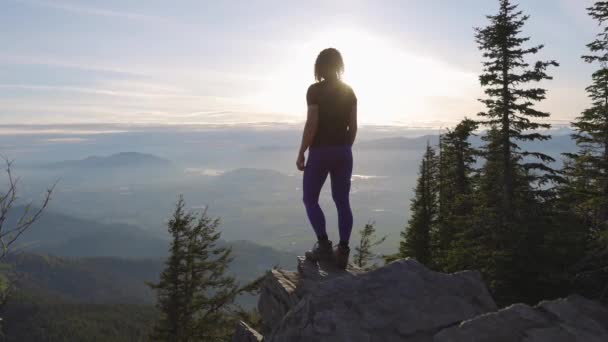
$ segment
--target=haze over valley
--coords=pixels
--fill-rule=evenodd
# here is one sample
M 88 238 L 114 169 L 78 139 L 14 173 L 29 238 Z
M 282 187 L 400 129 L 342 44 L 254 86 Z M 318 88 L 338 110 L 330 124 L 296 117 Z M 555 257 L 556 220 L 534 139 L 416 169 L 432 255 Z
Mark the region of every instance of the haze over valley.
M 244 240 L 290 252 L 301 252 L 314 243 L 310 227 L 303 210 L 300 172 L 295 168 L 294 157 L 300 137 L 300 126 L 275 124 L 263 126 L 209 127 L 122 127 L 114 132 L 88 133 L 63 131 L 59 133 L 38 132 L 0 135 L 0 143 L 15 162 L 15 173 L 21 177 L 27 199 L 36 199 L 48 185 L 58 181 L 50 211 L 102 224 L 119 224 L 138 229 L 138 233 L 162 238 L 166 237 L 165 223 L 179 194 L 183 193 L 192 209 L 208 208 L 209 214 L 222 218 L 222 238 L 230 241 Z M 369 221 L 375 221 L 379 234 L 388 235 L 386 242 L 378 248 L 380 253 L 389 253 L 397 247 L 400 233 L 409 217 L 409 204 L 418 171 L 418 162 L 427 144 L 437 145 L 440 129 L 364 126 L 355 148 L 357 158 L 353 175 L 352 201 L 356 230 Z M 554 140 L 535 145 L 560 160 L 559 153 L 575 149 L 567 128 L 553 129 Z M 328 186 L 322 195 L 322 206 L 326 209 L 330 236 L 337 236 L 336 218 Z M 42 231 L 48 229 L 44 217 L 36 229 Z M 163 250 L 149 255 L 161 255 L 167 251 Z

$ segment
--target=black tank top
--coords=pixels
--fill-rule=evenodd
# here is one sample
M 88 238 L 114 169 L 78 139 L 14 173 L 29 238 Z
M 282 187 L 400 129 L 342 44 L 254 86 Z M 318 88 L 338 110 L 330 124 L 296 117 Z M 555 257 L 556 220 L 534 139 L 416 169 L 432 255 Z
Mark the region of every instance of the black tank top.
M 324 81 L 312 84 L 307 91 L 307 105 L 318 105 L 318 126 L 316 134 L 312 144 L 313 147 L 320 146 L 346 145 L 350 143 L 348 128 L 351 110 L 353 106 L 357 103 L 357 99 L 351 87 L 344 83 L 338 80 L 324 80 Z

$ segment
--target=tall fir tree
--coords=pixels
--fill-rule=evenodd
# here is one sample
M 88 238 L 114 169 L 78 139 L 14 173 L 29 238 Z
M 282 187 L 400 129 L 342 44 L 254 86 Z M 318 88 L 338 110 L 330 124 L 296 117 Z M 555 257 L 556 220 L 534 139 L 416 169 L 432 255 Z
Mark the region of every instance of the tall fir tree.
M 552 79 L 545 71 L 550 66 L 558 66 L 556 61 L 538 61 L 531 65 L 526 58 L 539 52 L 544 46 L 523 47 L 530 38 L 521 36 L 521 31 L 529 17 L 517 9 L 518 5 L 513 5 L 510 0 L 499 0 L 499 11 L 497 15 L 486 16 L 490 22 L 487 27 L 476 29 L 476 40 L 483 55 L 484 73 L 479 77 L 487 98 L 480 100 L 487 107 L 487 111 L 479 113 L 483 125 L 497 129 L 496 139 L 487 145 L 494 150 L 488 152 L 499 156 L 498 162 L 500 201 L 500 207 L 497 213 L 501 224 L 509 222 L 516 211 L 515 204 L 517 177 L 525 174 L 540 190 L 546 182 L 555 178 L 555 171 L 546 164 L 555 160 L 542 152 L 523 151 L 517 141 L 547 140 L 551 137 L 533 130 L 549 128 L 550 124 L 534 121 L 540 118 L 547 118 L 550 114 L 535 109 L 534 104 L 545 99 L 546 92 L 544 88 L 525 86 L 532 82 Z
M 587 220 L 595 231 L 607 229 L 608 221 L 608 26 L 604 25 L 608 18 L 608 1 L 598 1 L 592 7 L 588 8 L 589 15 L 598 22 L 602 31 L 597 35 L 595 40 L 587 45 L 591 53 L 582 57 L 586 62 L 598 64 L 599 68 L 592 75 L 592 84 L 585 89 L 591 101 L 591 106 L 582 113 L 572 124 L 575 129 L 573 137 L 580 149 L 579 153 L 567 155 L 573 160 L 573 171 L 582 173 L 578 178 L 574 173 L 569 174 L 580 182 L 580 177 L 585 178 L 586 185 L 584 191 L 580 193 L 582 202 L 586 203 Z
M 438 212 L 438 186 L 437 182 L 438 170 L 438 159 L 435 151 L 427 142 L 427 148 L 420 166 L 419 176 L 415 190 L 415 195 L 411 202 L 410 208 L 411 216 L 405 229 L 401 234 L 402 240 L 400 244 L 399 257 L 411 257 L 426 265 L 430 266 L 432 261 L 431 246 L 431 232 L 436 224 Z
M 161 313 L 161 317 L 155 326 L 151 339 L 158 341 L 168 341 L 172 339 L 176 341 L 185 341 L 187 338 L 185 315 L 182 309 L 187 303 L 187 299 L 184 292 L 184 275 L 185 269 L 183 264 L 184 254 L 184 246 L 187 242 L 187 237 L 188 225 L 193 219 L 192 215 L 184 212 L 184 205 L 183 198 L 180 197 L 172 217 L 168 223 L 168 230 L 172 238 L 169 257 L 168 257 L 164 271 L 160 274 L 160 279 L 158 283 L 147 283 L 151 288 L 157 292 L 157 307 Z
M 474 165 L 479 152 L 471 145 L 470 138 L 479 125 L 474 121 L 466 118 L 453 129 L 449 130 L 440 137 L 439 168 L 438 174 L 439 192 L 439 207 L 437 224 L 431 235 L 433 250 L 433 256 L 438 269 L 448 271 L 460 269 L 464 266 L 450 259 L 449 254 L 456 239 L 462 236 L 463 231 L 470 225 L 470 217 L 473 206 L 473 187 L 475 179 L 475 172 Z
M 480 173 L 475 192 L 476 202 L 472 217 L 472 222 L 465 241 L 468 245 L 470 254 L 467 258 L 473 267 L 482 271 L 498 301 L 504 304 L 520 301 L 533 302 L 542 296 L 541 280 L 547 276 L 543 269 L 547 256 L 543 247 L 547 241 L 544 237 L 552 235 L 551 207 L 549 203 L 554 192 L 551 183 L 560 179 L 559 175 L 549 164 L 555 160 L 544 153 L 524 150 L 520 143 L 549 140 L 550 136 L 539 132 L 551 126 L 540 121 L 551 114 L 535 109 L 535 104 L 545 99 L 546 90 L 533 84 L 541 81 L 553 79 L 545 72 L 551 66 L 558 66 L 556 61 L 539 61 L 531 63 L 527 60 L 542 49 L 542 45 L 526 47 L 529 37 L 523 37 L 521 33 L 529 17 L 525 15 L 509 0 L 499 0 L 499 14 L 488 16 L 489 23 L 487 27 L 476 29 L 476 39 L 483 56 L 484 72 L 479 78 L 487 98 L 479 100 L 486 105 L 487 111 L 479 113 L 482 125 L 489 128 L 482 151 L 485 161 Z
M 608 1 L 598 1 L 587 9 L 590 16 L 597 21 L 600 28 L 595 40 L 587 45 L 590 53 L 581 57 L 588 63 L 598 65 L 598 69 L 592 74 L 592 84 L 586 88 L 591 104 L 572 124 L 575 130 L 573 136 L 579 148 L 577 153 L 567 154 L 564 166 L 565 182 L 560 191 L 562 201 L 583 223 L 583 229 L 587 236 L 587 254 L 578 265 L 576 279 L 583 279 L 585 283 L 582 287 L 585 293 L 592 297 L 608 300 L 608 25 Z
M 198 215 L 184 211 L 185 204 L 181 195 L 173 215 L 167 226 L 172 238 L 170 254 L 158 283 L 149 285 L 157 291 L 158 301 L 157 306 L 161 313 L 161 317 L 155 326 L 151 339 L 161 341 L 224 341 L 229 338 L 236 308 L 232 305 L 239 290 L 234 278 L 225 274 L 232 259 L 230 248 L 220 247 L 216 244 L 220 238 L 219 220 L 210 218 L 205 211 Z

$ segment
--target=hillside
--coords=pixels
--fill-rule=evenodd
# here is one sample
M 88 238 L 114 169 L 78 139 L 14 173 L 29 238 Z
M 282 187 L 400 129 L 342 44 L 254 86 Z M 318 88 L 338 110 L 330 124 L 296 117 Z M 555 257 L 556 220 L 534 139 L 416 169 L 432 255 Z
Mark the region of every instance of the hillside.
M 12 272 L 16 272 L 17 284 L 18 289 L 30 293 L 35 293 L 42 297 L 54 298 L 61 301 L 94 304 L 153 304 L 155 300 L 154 293 L 146 286 L 145 281 L 156 281 L 164 266 L 162 259 L 132 260 L 120 258 L 85 258 L 79 259 L 23 253 L 15 255 L 9 255 L 3 262 L 11 267 Z
M 2 327 L 3 341 L 10 342 L 41 341 L 105 341 L 128 342 L 147 341 L 154 322 L 158 316 L 157 311 L 151 305 L 119 304 L 91 304 L 68 302 L 51 297 L 42 297 L 37 293 L 20 291 L 14 294 L 0 312 L 3 322 Z

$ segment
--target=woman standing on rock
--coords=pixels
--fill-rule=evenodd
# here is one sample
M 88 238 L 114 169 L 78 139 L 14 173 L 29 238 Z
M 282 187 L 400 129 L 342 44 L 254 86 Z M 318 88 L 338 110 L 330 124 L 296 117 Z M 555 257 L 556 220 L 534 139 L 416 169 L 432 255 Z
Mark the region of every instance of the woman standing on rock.
M 353 217 L 349 200 L 353 164 L 352 147 L 355 140 L 357 129 L 357 99 L 352 88 L 340 80 L 344 70 L 343 60 L 339 51 L 333 48 L 324 49 L 318 56 L 314 68 L 316 82 L 309 87 L 306 95 L 308 107 L 306 123 L 301 144 L 296 163 L 299 170 L 304 171 L 303 180 L 303 199 L 307 214 L 318 240 L 314 248 L 305 255 L 312 262 L 330 260 L 334 257 L 338 267 L 346 268 L 350 251 L 349 241 L 353 224 Z M 335 251 L 332 250 L 332 242 L 328 239 L 324 214 L 319 205 L 319 194 L 328 175 L 330 175 L 332 196 L 337 208 L 340 241 Z M 305 152 L 308 148 L 308 161 L 305 163 Z

